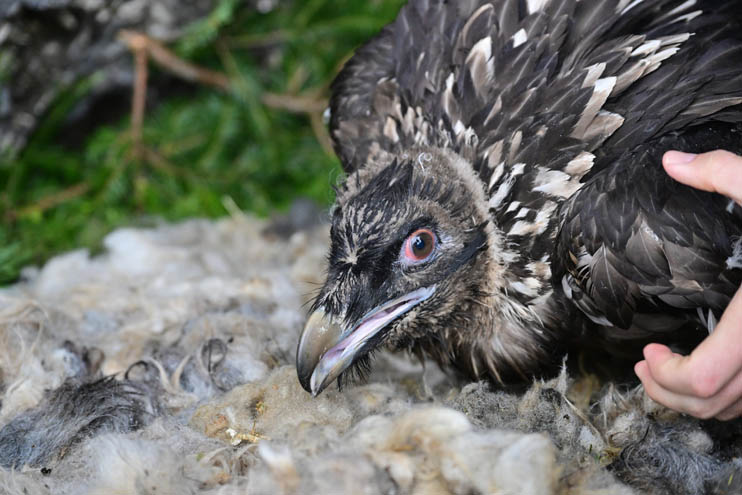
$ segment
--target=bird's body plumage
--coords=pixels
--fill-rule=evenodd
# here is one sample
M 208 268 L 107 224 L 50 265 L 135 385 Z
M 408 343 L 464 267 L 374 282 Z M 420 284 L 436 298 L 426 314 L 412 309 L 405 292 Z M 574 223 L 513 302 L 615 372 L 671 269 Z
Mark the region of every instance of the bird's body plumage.
M 503 381 L 527 377 L 554 358 L 555 347 L 581 339 L 608 342 L 617 350 L 654 338 L 693 346 L 724 309 L 742 280 L 742 207 L 721 196 L 693 190 L 670 180 L 659 165 L 663 151 L 676 148 L 697 152 L 720 148 L 742 153 L 742 4 L 713 0 L 508 0 L 451 2 L 412 0 L 379 35 L 357 51 L 332 85 L 331 133 L 348 178 L 339 189 L 334 212 L 329 277 L 314 306 L 343 329 L 308 360 L 300 345 L 299 367 L 310 374 L 330 349 L 341 349 L 353 331 L 375 329 L 343 362 L 343 370 L 382 343 L 424 352 L 475 377 L 488 376 Z M 432 229 L 437 237 L 435 253 L 423 262 L 409 263 L 399 249 L 418 228 Z M 424 288 L 427 295 L 407 300 L 404 295 Z M 304 376 L 305 387 L 316 392 L 326 385 L 311 386 Z M 396 306 L 383 306 L 389 300 L 403 301 Z M 381 316 L 385 325 L 369 325 Z

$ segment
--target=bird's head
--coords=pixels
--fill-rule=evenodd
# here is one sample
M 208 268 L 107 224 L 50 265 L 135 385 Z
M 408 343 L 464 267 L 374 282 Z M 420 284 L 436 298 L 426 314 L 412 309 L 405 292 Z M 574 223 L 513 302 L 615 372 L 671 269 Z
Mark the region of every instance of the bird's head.
M 340 188 L 332 217 L 331 242 L 327 280 L 315 300 L 297 349 L 297 372 L 302 386 L 314 396 L 352 367 L 363 366 L 370 352 L 382 346 L 411 349 L 439 344 L 443 353 L 449 331 L 468 326 L 476 313 L 470 310 L 486 297 L 491 257 L 481 254 L 487 251 L 492 229 L 487 213 L 481 182 L 472 175 L 470 165 L 452 152 L 431 149 L 410 151 L 385 164 L 370 165 L 350 175 Z

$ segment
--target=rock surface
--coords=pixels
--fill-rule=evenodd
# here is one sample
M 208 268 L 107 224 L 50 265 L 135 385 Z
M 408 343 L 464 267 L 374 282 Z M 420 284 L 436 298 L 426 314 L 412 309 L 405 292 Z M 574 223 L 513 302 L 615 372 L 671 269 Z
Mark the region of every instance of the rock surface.
M 322 280 L 328 228 L 280 229 L 246 216 L 213 221 L 196 220 L 152 229 L 122 229 L 107 236 L 105 253 L 94 258 L 82 250 L 61 255 L 39 269 L 26 269 L 23 283 L 0 290 L 0 492 L 12 494 L 209 493 L 217 494 L 522 494 L 739 493 L 742 474 L 737 458 L 742 449 L 739 423 L 699 422 L 656 406 L 638 389 L 605 388 L 584 393 L 586 379 L 570 379 L 565 372 L 548 382 L 536 382 L 525 392 L 500 391 L 486 383 L 461 383 L 428 362 L 424 367 L 400 355 L 381 354 L 367 383 L 331 388 L 315 399 L 300 388 L 293 366 L 295 346 L 305 315 L 304 305 Z
M 78 104 L 70 118 L 77 119 L 97 100 L 112 92 L 130 92 L 133 79 L 131 57 L 124 45 L 117 40 L 117 34 L 122 28 L 134 29 L 164 41 L 171 41 L 179 37 L 188 24 L 207 15 L 215 4 L 214 0 L 2 0 L 0 4 L 0 152 L 13 152 L 20 149 L 60 90 L 95 72 L 99 75 L 93 80 L 90 94 Z M 128 102 L 130 98 L 117 98 L 122 102 Z

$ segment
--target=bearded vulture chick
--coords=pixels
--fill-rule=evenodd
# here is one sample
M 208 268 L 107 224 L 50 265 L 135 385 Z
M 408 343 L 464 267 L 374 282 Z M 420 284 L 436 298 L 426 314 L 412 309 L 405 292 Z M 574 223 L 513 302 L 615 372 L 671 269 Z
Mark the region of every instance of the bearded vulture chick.
M 711 330 L 742 281 L 742 207 L 720 195 L 698 191 L 673 181 L 662 171 L 661 156 L 669 148 L 699 153 L 719 148 L 742 153 L 742 2 L 722 0 L 411 0 L 394 21 L 358 51 L 333 82 L 330 121 L 333 143 L 347 174 L 333 209 L 327 281 L 318 293 L 297 350 L 297 372 L 304 389 L 317 395 L 335 379 L 365 363 L 370 352 L 382 346 L 425 354 L 476 379 L 489 378 L 504 383 L 527 379 L 560 357 L 565 343 L 578 343 L 629 355 L 651 340 L 692 348 Z

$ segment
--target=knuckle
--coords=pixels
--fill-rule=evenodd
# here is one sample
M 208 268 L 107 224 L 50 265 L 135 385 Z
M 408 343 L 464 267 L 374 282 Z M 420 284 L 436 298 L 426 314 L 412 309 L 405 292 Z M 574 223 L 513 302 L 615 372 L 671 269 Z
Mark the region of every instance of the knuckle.
M 700 373 L 695 377 L 691 383 L 691 390 L 694 395 L 700 398 L 707 399 L 712 397 L 718 393 L 720 389 L 720 380 L 714 375 Z
M 730 162 L 736 155 L 730 152 L 720 149 L 716 149 L 718 150 L 711 151 L 705 154 L 707 160 L 710 166 L 714 167 L 718 167 Z
M 719 412 L 711 404 L 705 403 L 697 403 L 692 405 L 687 408 L 687 413 L 694 417 L 701 419 L 709 419 L 714 417 Z
M 715 409 L 702 408 L 699 413 L 695 416 L 700 419 L 704 420 L 713 418 L 716 413 Z
M 689 357 L 687 371 L 690 378 L 688 386 L 689 386 L 691 394 L 699 398 L 706 399 L 712 398 L 719 393 L 724 383 L 721 377 L 713 365 L 706 359 L 700 359 L 703 357 L 692 353 Z
M 732 414 L 728 413 L 721 413 L 717 415 L 716 414 L 715 419 L 722 421 L 729 421 L 733 419 L 735 419 L 736 416 Z
M 726 182 L 725 177 L 729 174 L 733 173 L 733 169 L 739 167 L 742 162 L 742 158 L 735 154 L 725 150 L 716 150 L 708 153 L 708 167 L 712 173 L 711 178 L 717 181 Z
M 720 163 L 727 163 L 734 162 L 740 158 L 735 154 L 726 150 L 719 149 L 711 152 L 711 155 L 715 162 Z

